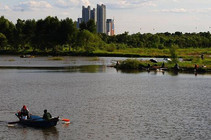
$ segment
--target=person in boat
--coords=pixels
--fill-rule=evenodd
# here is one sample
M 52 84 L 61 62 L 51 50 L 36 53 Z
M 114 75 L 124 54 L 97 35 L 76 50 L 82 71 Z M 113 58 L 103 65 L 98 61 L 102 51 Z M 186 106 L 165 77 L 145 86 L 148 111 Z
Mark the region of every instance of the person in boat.
M 25 106 L 27 105 L 23 105 L 23 106 L 20 113 L 21 117 L 21 119 L 25 120 L 29 118 L 30 116 L 29 115 L 29 111 L 27 107 Z
M 48 110 L 46 109 L 44 110 L 43 119 L 48 120 L 50 120 L 52 117 L 50 113 L 46 111 Z

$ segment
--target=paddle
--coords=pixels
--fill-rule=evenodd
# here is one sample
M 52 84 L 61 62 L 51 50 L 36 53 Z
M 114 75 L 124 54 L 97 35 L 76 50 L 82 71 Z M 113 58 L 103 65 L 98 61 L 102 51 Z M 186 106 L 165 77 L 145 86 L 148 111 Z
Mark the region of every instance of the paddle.
M 69 120 L 71 119 L 63 119 L 65 118 L 59 120 L 61 120 L 67 122 L 71 121 Z
M 20 122 L 21 121 L 17 121 L 13 122 L 8 122 L 8 124 L 15 124 Z
M 65 124 L 69 124 L 70 123 L 70 119 L 60 118 L 58 119 L 65 122 Z

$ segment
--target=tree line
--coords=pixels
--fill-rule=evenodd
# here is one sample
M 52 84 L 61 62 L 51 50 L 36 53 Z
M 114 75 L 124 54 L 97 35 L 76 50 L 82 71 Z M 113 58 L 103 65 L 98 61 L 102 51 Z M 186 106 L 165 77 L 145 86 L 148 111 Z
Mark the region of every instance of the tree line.
M 180 48 L 211 48 L 211 36 L 210 32 L 190 33 L 174 32 L 176 33 L 155 33 L 157 34 L 145 33 L 144 34 L 138 33 L 129 35 L 128 31 L 114 36 L 109 36 L 105 34 L 100 34 L 96 33 L 96 26 L 94 21 L 90 20 L 89 22 L 80 24 L 80 29 L 77 29 L 76 24 L 72 19 L 68 18 L 60 20 L 56 17 L 51 17 L 49 16 L 44 19 L 34 20 L 24 20 L 18 19 L 15 25 L 7 19 L 2 16 L 0 18 L 0 50 L 8 50 L 16 52 L 31 50 L 33 52 L 41 51 L 45 52 L 74 51 L 78 51 L 91 53 L 95 50 L 99 50 L 114 51 L 119 49 L 136 48 L 154 48 L 163 49 L 171 47 L 172 45 L 176 45 Z

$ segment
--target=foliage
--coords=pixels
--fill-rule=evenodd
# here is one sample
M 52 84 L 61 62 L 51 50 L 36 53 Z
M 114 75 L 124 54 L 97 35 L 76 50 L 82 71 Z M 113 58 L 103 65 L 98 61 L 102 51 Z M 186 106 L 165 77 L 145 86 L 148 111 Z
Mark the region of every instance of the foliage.
M 120 63 L 117 67 L 117 68 L 125 70 L 135 70 L 140 69 L 138 70 L 148 69 L 148 68 L 152 70 L 156 70 L 160 68 L 164 64 L 161 62 L 159 62 L 155 64 L 149 61 L 144 60 L 146 61 L 140 60 L 140 61 L 136 59 L 128 59 L 121 62 Z M 191 71 L 193 72 L 195 68 L 195 64 L 199 65 L 198 66 L 198 70 L 201 72 L 211 71 L 211 58 L 207 58 L 206 60 L 201 60 L 201 59 L 197 57 L 193 59 L 196 59 L 197 61 L 198 62 L 194 61 L 182 61 L 178 62 L 178 64 L 180 68 L 180 70 L 185 71 Z M 167 68 L 167 70 L 171 70 L 174 69 L 175 64 L 173 63 L 168 63 L 170 62 L 166 63 L 165 64 L 165 68 Z M 148 64 L 150 64 L 150 67 L 148 67 Z
M 7 39 L 5 35 L 1 33 L 0 34 L 0 49 L 4 49 L 6 47 L 7 43 Z
M 173 45 L 169 48 L 170 56 L 171 58 L 173 63 L 177 63 L 178 61 L 178 56 L 176 51 L 178 48 L 178 46 L 174 45 Z
M 129 59 L 122 61 L 119 66 L 119 68 L 124 69 L 139 69 L 140 61 L 136 59 Z
M 51 17 L 49 16 L 44 19 L 34 20 L 24 20 L 18 19 L 16 24 L 14 24 L 7 19 L 2 16 L 0 18 L 0 48 L 2 51 L 6 50 L 12 52 L 30 52 L 28 51 L 50 53 L 55 54 L 64 52 L 68 54 L 75 52 L 89 53 L 93 53 L 100 50 L 104 54 L 118 54 L 135 56 L 156 56 L 160 57 L 167 56 L 171 56 L 176 63 L 178 57 L 183 57 L 189 55 L 198 55 L 202 54 L 209 55 L 211 54 L 211 36 L 210 32 L 190 33 L 184 33 L 180 32 L 170 33 L 167 32 L 163 33 L 158 33 L 154 34 L 148 33 L 140 34 L 142 33 L 129 34 L 129 32 L 124 32 L 124 33 L 112 36 L 109 36 L 105 34 L 96 34 L 96 26 L 95 21 L 91 20 L 86 23 L 82 23 L 79 30 L 76 27 L 76 23 L 69 18 L 64 19 L 60 20 L 56 17 Z
M 92 33 L 96 33 L 96 26 L 95 21 L 91 19 L 91 21 L 90 19 L 87 23 L 83 22 L 78 26 L 80 26 L 80 30 L 87 30 Z

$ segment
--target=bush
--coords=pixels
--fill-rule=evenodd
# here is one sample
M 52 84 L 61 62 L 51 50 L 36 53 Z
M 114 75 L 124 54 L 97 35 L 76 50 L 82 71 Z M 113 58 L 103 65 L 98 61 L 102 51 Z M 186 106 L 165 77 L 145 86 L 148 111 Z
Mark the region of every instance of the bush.
M 113 52 L 116 48 L 115 44 L 111 43 L 113 44 L 110 44 L 106 45 L 106 50 L 109 52 Z
M 136 59 L 128 59 L 126 60 L 125 60 L 121 62 L 119 67 L 122 69 L 139 69 L 140 65 L 140 61 Z

